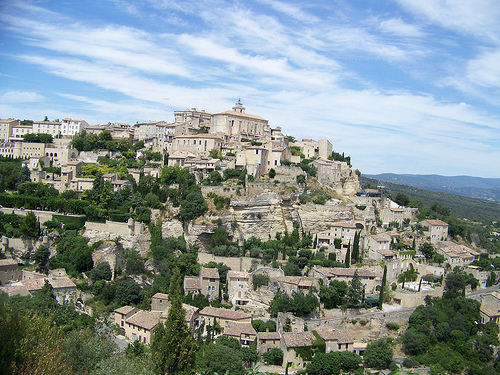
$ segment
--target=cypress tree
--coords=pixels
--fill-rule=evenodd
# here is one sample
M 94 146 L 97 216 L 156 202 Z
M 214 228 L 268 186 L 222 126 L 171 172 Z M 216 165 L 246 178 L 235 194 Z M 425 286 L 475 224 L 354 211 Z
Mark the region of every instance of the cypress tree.
M 351 262 L 351 250 L 350 241 L 348 247 L 346 254 L 345 261 L 346 268 L 350 268 Z
M 357 263 L 360 261 L 359 244 L 360 234 L 359 232 L 355 232 L 352 254 L 351 258 Z
M 384 297 L 384 293 L 387 281 L 387 267 L 385 264 L 383 273 L 382 284 L 380 290 L 378 306 L 379 311 L 380 310 L 382 310 L 383 303 Z
M 165 325 L 161 322 L 155 327 L 151 347 L 153 363 L 157 374 L 176 374 L 195 375 L 194 365 L 196 352 L 196 345 L 192 334 L 185 321 L 185 312 L 182 307 L 182 292 L 180 288 L 180 276 L 179 271 L 176 267 L 173 274 L 170 285 L 169 298 L 171 305 Z

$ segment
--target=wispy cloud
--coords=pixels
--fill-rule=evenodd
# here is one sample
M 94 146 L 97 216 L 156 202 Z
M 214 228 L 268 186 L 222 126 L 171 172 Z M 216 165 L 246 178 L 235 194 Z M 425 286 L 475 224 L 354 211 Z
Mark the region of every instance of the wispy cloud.
M 35 92 L 19 91 L 8 91 L 0 94 L 0 101 L 6 103 L 25 103 L 38 102 L 43 100 L 46 98 L 40 94 Z

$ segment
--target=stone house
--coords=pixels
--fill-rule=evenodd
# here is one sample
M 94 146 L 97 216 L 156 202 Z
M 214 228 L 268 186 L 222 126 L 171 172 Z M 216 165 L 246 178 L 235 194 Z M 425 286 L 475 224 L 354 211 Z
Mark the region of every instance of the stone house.
M 223 334 L 226 336 L 232 337 L 236 339 L 240 342 L 242 346 L 250 346 L 255 342 L 257 334 L 251 323 L 247 322 L 228 322 L 227 326 Z
M 195 135 L 182 135 L 174 137 L 172 143 L 172 152 L 181 151 L 186 151 L 195 155 L 204 156 L 209 156 L 209 154 L 212 149 L 221 150 L 222 148 L 223 140 L 219 137 L 215 136 L 211 134 L 199 134 Z
M 249 295 L 249 274 L 244 271 L 234 271 L 230 270 L 227 275 L 227 282 L 229 299 L 233 306 L 242 305 L 246 305 L 250 300 Z
M 377 276 L 373 269 L 363 267 L 361 268 L 336 268 L 318 267 L 314 267 L 309 274 L 312 277 L 318 278 L 322 279 L 325 284 L 329 284 L 331 280 L 345 281 L 347 284 L 351 281 L 356 273 L 360 279 L 361 283 L 365 286 L 367 294 L 368 293 L 375 291 L 376 287 L 380 285 L 381 280 Z
M 260 356 L 261 355 L 269 351 L 274 348 L 281 348 L 281 334 L 278 332 L 257 332 L 257 350 Z
M 124 326 L 125 332 L 125 336 L 129 339 L 136 341 L 136 340 L 147 345 L 151 344 L 152 332 L 153 330 L 160 321 L 161 316 L 162 312 L 154 312 L 140 310 L 134 314 L 127 319 L 126 318 Z
M 474 260 L 479 259 L 480 253 L 463 245 L 457 244 L 451 241 L 438 241 L 435 246 L 437 253 L 444 255 L 446 264 L 447 263 L 450 265 L 452 269 L 457 266 L 462 268 L 467 266 L 471 264 Z
M 312 348 L 316 338 L 312 332 L 308 331 L 308 332 L 282 332 L 281 349 L 283 352 L 283 366 L 287 366 L 290 371 L 295 372 L 299 370 L 303 370 L 306 362 L 307 358 L 303 358 L 300 354 L 300 349 L 308 347 Z
M 171 307 L 171 303 L 168 299 L 168 294 L 161 293 L 157 293 L 152 296 L 151 305 L 151 312 L 162 312 L 160 320 L 166 320 Z M 182 307 L 185 312 L 185 319 L 186 323 L 190 328 L 194 329 L 197 327 L 198 319 L 198 308 L 187 304 L 182 303 Z
M 491 321 L 496 323 L 500 323 L 500 291 L 496 290 L 485 294 L 481 296 L 481 308 L 480 306 L 481 323 L 485 324 Z
M 351 334 L 346 330 L 337 330 L 331 327 L 326 324 L 324 324 L 315 329 L 315 330 L 321 338 L 325 341 L 326 347 L 326 353 L 340 351 L 348 351 L 353 352 L 353 347 L 354 341 Z
M 125 331 L 125 324 L 126 320 L 139 311 L 139 309 L 129 306 L 124 306 L 114 310 L 115 315 L 114 316 L 114 323 L 121 329 L 122 329 L 123 334 Z
M 312 287 L 314 287 L 319 290 L 319 278 L 296 276 L 281 276 L 270 280 L 271 290 L 279 290 L 287 295 L 292 296 L 297 293 L 308 294 Z
M 428 229 L 430 242 L 434 245 L 440 241 L 446 241 L 448 237 L 448 231 L 449 225 L 445 222 L 441 220 L 436 220 L 428 219 L 421 222 L 421 226 Z
M 195 294 L 200 293 L 208 298 L 210 301 L 214 299 L 219 299 L 219 291 L 220 293 L 219 283 L 220 279 L 218 271 L 216 268 L 211 268 L 201 267 L 199 276 L 186 276 L 184 279 L 184 293 L 187 294 L 191 292 Z
M 233 107 L 232 110 L 214 114 L 211 116 L 210 134 L 221 134 L 225 136 L 229 139 L 239 141 L 242 137 L 252 139 L 257 139 L 261 138 L 266 139 L 270 139 L 271 131 L 267 120 L 259 116 L 246 113 L 245 108 L 239 100 Z
M 3 285 L 20 280 L 22 276 L 22 271 L 18 269 L 18 263 L 12 259 L 0 259 L 0 284 Z
M 11 134 L 12 128 L 13 126 L 21 124 L 19 120 L 11 119 L 0 119 L 0 141 L 2 142 L 6 142 L 9 138 Z
M 203 325 L 204 322 L 204 329 L 202 333 L 207 333 L 207 326 L 214 326 L 215 322 L 219 325 L 220 334 L 224 333 L 228 327 L 230 323 L 252 323 L 252 314 L 239 311 L 230 310 L 222 308 L 216 308 L 209 306 L 199 312 L 200 321 Z
M 339 183 L 341 186 L 341 178 L 342 174 L 341 167 L 341 163 L 336 161 L 332 161 L 327 159 L 321 158 L 317 158 L 312 163 L 317 169 L 317 178 L 322 184 L 336 188 Z

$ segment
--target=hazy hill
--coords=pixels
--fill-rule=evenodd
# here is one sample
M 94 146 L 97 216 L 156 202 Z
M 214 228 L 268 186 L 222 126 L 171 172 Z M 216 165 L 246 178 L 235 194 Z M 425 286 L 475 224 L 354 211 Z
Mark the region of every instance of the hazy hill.
M 361 183 L 367 182 L 373 185 L 384 185 L 386 192 L 393 196 L 399 193 L 405 193 L 411 200 L 418 199 L 422 201 L 427 208 L 434 202 L 439 202 L 451 209 L 452 215 L 461 218 L 465 218 L 470 220 L 483 222 L 494 221 L 500 221 L 500 202 L 490 200 L 473 198 L 437 191 L 426 190 L 406 185 L 399 184 L 361 176 Z
M 378 180 L 417 187 L 423 189 L 461 195 L 474 198 L 486 199 L 500 201 L 500 178 L 485 178 L 466 176 L 451 176 L 429 175 L 396 174 L 390 173 L 386 173 L 375 175 L 364 175 L 367 177 L 373 178 Z

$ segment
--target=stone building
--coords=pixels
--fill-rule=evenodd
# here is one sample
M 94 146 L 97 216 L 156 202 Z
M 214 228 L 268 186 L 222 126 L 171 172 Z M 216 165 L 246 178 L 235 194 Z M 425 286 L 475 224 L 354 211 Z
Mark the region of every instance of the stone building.
M 433 244 L 435 244 L 440 241 L 446 241 L 448 237 L 448 231 L 449 225 L 445 222 L 441 220 L 436 220 L 428 219 L 422 221 L 421 224 L 423 227 L 428 229 L 430 242 Z
M 211 119 L 210 134 L 220 134 L 228 140 L 239 140 L 242 138 L 255 139 L 270 139 L 271 135 L 271 130 L 267 120 L 259 116 L 245 113 L 245 108 L 239 100 L 232 109 L 232 110 L 219 113 L 213 114 Z

